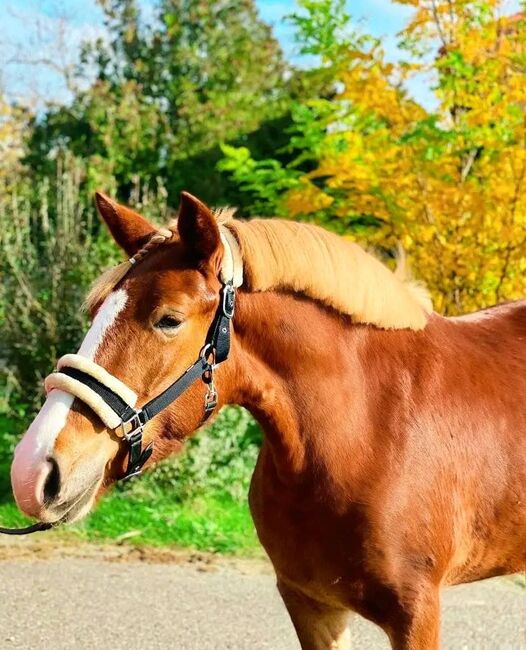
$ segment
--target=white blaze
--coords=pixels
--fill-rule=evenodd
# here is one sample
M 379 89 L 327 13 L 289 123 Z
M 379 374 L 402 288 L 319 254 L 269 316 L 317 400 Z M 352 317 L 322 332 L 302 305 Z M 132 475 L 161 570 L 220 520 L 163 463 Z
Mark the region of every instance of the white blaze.
M 43 406 L 16 448 L 11 473 L 12 481 L 16 499 L 20 506 L 28 499 L 40 498 L 41 484 L 48 470 L 44 471 L 47 466 L 46 459 L 51 453 L 58 435 L 65 425 L 74 398 L 71 394 L 55 389 L 50 392 Z M 128 297 L 126 291 L 119 289 L 108 296 L 98 312 L 77 353 L 93 361 L 107 333 L 124 307 Z M 33 471 L 40 463 L 43 468 L 41 472 Z
M 107 297 L 97 314 L 79 349 L 78 354 L 94 361 L 97 351 L 104 339 L 105 334 L 115 321 L 118 315 L 124 309 L 128 297 L 125 289 L 120 289 L 112 293 Z

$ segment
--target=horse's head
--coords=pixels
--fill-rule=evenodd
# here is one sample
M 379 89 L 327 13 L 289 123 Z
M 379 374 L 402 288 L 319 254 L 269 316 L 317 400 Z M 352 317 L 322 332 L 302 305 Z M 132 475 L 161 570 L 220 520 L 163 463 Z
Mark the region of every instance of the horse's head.
M 93 321 L 77 355 L 97 365 L 136 394 L 136 406 L 141 406 L 162 392 L 197 359 L 218 308 L 221 285 L 219 277 L 225 249 L 215 217 L 207 207 L 190 195 L 183 193 L 177 224 L 173 230 L 157 237 L 155 228 L 142 216 L 98 194 L 97 207 L 116 241 L 128 255 L 142 258 L 140 264 L 134 264 L 117 286 L 99 287 L 101 297 L 92 308 Z M 11 473 L 14 494 L 21 511 L 42 521 L 70 521 L 80 518 L 90 510 L 98 493 L 123 474 L 128 450 L 122 439 L 96 415 L 95 411 L 68 391 L 52 387 L 42 408 L 17 447 Z M 146 424 L 144 431 L 145 444 L 155 440 L 155 459 L 165 456 L 202 424 L 205 387 L 198 380 L 170 407 Z

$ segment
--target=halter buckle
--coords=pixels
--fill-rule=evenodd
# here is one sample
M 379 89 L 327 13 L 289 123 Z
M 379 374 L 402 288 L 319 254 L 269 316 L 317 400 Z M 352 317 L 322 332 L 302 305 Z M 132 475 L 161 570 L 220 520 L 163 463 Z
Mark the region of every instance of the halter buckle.
M 235 288 L 230 282 L 224 285 L 222 293 L 222 310 L 225 317 L 232 319 L 234 315 L 235 307 Z
M 117 428 L 119 432 L 118 435 L 123 438 L 129 442 L 138 432 L 142 433 L 144 425 L 140 416 L 141 416 L 142 411 L 137 411 L 131 418 L 121 423 Z

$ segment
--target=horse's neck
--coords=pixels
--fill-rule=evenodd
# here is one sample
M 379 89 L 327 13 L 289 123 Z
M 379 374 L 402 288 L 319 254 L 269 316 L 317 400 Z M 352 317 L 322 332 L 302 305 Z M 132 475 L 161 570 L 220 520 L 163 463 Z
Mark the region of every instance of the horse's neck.
M 301 472 L 318 439 L 337 435 L 337 422 L 349 417 L 352 400 L 359 399 L 362 384 L 359 361 L 355 361 L 356 373 L 342 373 L 342 365 L 353 365 L 353 356 L 357 354 L 357 342 L 365 335 L 363 327 L 353 328 L 340 316 L 320 307 L 311 301 L 288 295 L 269 292 L 258 294 L 240 294 L 235 319 L 235 362 L 232 366 L 232 400 L 246 407 L 262 425 L 275 457 L 283 467 L 294 473 Z
M 308 300 L 266 291 L 260 294 L 240 294 L 234 323 L 235 337 L 231 363 L 224 364 L 230 374 L 229 389 L 224 396 L 249 409 L 262 426 L 279 474 L 310 476 L 329 485 L 334 495 L 349 485 L 367 484 L 375 467 L 398 463 L 405 446 L 412 444 L 410 436 L 417 432 L 418 444 L 432 449 L 451 432 L 447 443 L 464 455 L 465 431 L 480 431 L 484 445 L 484 432 L 505 430 L 503 422 L 508 422 L 509 431 L 522 431 L 526 408 L 516 396 L 524 393 L 524 307 L 518 305 L 516 315 L 495 323 L 495 331 L 485 323 L 460 323 L 432 315 L 424 331 L 385 330 L 359 325 Z

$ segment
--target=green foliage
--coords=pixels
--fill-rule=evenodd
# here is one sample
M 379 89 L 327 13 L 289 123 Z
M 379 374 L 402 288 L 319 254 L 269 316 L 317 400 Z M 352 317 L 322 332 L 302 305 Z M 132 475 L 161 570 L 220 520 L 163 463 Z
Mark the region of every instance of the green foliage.
M 335 114 L 343 120 L 348 108 L 345 103 L 337 102 L 338 70 L 349 50 L 370 49 L 378 45 L 376 40 L 353 29 L 343 0 L 298 0 L 299 10 L 288 17 L 295 30 L 295 39 L 302 54 L 315 56 L 316 64 L 302 74 L 308 78 L 312 91 L 292 101 L 290 107 L 291 122 L 284 131 L 287 137 L 278 150 L 273 152 L 272 158 L 262 158 L 249 147 L 223 146 L 223 159 L 218 162 L 218 169 L 229 174 L 238 187 L 240 192 L 245 193 L 249 211 L 266 216 L 290 216 L 291 207 L 284 198 L 292 194 L 291 190 L 300 188 L 305 177 L 318 166 L 327 143 L 327 131 L 334 128 Z M 326 188 L 324 176 L 319 175 L 312 181 L 314 186 L 323 186 L 334 201 L 328 211 L 328 203 L 313 202 L 309 214 L 315 213 L 317 221 L 341 233 L 352 229 L 358 231 L 371 225 L 376 226 L 378 222 L 372 215 L 350 215 L 346 223 L 334 218 L 342 190 Z M 337 148 L 345 145 L 341 139 L 332 144 Z M 310 218 L 307 214 L 294 214 L 298 218 Z
M 25 178 L 10 195 L 0 191 L 0 274 L 3 279 L 0 289 L 0 349 L 3 407 L 7 408 L 8 394 L 21 418 L 31 414 L 42 399 L 42 381 L 62 354 L 76 350 L 87 328 L 87 317 L 81 306 L 88 287 L 103 268 L 120 261 L 121 255 L 100 224 L 91 200 L 87 201 L 83 188 L 86 176 L 83 166 L 70 156 L 59 162 L 56 179 L 46 179 L 34 186 Z M 137 189 L 138 203 L 157 216 L 165 211 L 163 195 L 154 197 Z
M 109 250 L 107 242 L 95 240 L 91 235 L 93 214 L 79 200 L 79 177 L 61 172 L 53 201 L 58 207 L 56 214 L 51 216 L 48 210 L 50 195 L 55 190 L 46 181 L 38 186 L 37 193 L 41 201 L 40 209 L 32 208 L 28 194 L 29 188 L 23 186 L 7 200 L 0 193 L 0 267 L 3 280 L 0 290 L 0 302 L 3 306 L 4 316 L 1 324 L 0 353 L 11 373 L 10 380 L 14 381 L 19 395 L 31 406 L 39 397 L 41 381 L 48 373 L 60 353 L 77 347 L 79 334 L 85 326 L 85 317 L 79 308 L 85 288 L 93 278 L 102 258 Z
M 164 461 L 147 474 L 144 480 L 125 485 L 122 489 L 126 492 L 130 491 L 136 496 L 154 493 L 169 493 L 173 499 L 182 501 L 199 497 L 211 492 L 224 494 L 235 501 L 242 502 L 246 500 L 246 496 L 261 441 L 261 430 L 247 411 L 238 407 L 228 407 L 223 409 L 213 423 L 197 434 L 186 443 L 186 448 L 181 455 Z
M 200 550 L 232 554 L 251 555 L 257 554 L 258 546 L 257 539 L 246 501 L 242 502 L 233 499 L 226 494 L 211 493 L 180 503 L 175 501 L 168 490 L 163 493 L 141 497 L 120 494 L 115 492 L 102 500 L 97 510 L 83 523 L 75 527 L 72 532 L 81 539 L 92 541 L 99 541 L 127 539 L 133 544 L 146 544 L 154 546 L 179 546 L 195 548 Z
M 324 61 L 335 61 L 341 53 L 349 46 L 348 35 L 348 29 L 350 21 L 350 17 L 345 8 L 345 0 L 299 0 L 297 4 L 302 11 L 294 13 L 288 18 L 295 28 L 294 36 L 301 54 L 318 56 Z
M 187 443 L 187 449 L 180 456 L 164 461 L 137 480 L 117 487 L 100 501 L 94 513 L 86 520 L 76 525 L 58 529 L 53 535 L 87 541 L 112 541 L 124 539 L 133 544 L 146 544 L 156 546 L 176 545 L 216 552 L 252 555 L 257 553 L 258 545 L 247 502 L 247 491 L 261 439 L 261 431 L 247 412 L 237 407 L 229 407 L 222 410 L 213 424 L 201 431 Z M 21 526 L 28 522 L 17 510 L 12 498 L 9 471 L 13 442 L 28 419 L 10 418 L 0 415 L 0 521 L 7 526 Z
M 526 22 L 523 15 L 502 16 L 502 0 L 471 0 L 459 3 L 406 0 L 416 9 L 400 37 L 412 60 L 391 64 L 377 39 L 355 32 L 341 0 L 300 1 L 303 11 L 294 17 L 301 50 L 317 57 L 311 76 L 321 76 L 332 92 L 318 98 L 302 100 L 293 108 L 288 144 L 283 148 L 291 158 L 260 158 L 249 149 L 226 148 L 220 167 L 232 175 L 253 206 L 261 206 L 266 214 L 283 214 L 292 218 L 313 220 L 340 233 L 352 234 L 390 254 L 401 243 L 416 274 L 430 288 L 436 311 L 450 314 L 465 312 L 525 295 L 526 243 L 524 235 L 525 178 L 524 61 Z M 408 96 L 404 86 L 414 71 L 434 74 L 437 110 L 429 111 Z
M 112 542 L 163 547 L 181 546 L 206 551 L 249 556 L 259 555 L 260 551 L 247 503 L 232 499 L 228 494 L 217 492 L 196 497 L 181 503 L 173 499 L 170 490 L 137 494 L 114 491 L 104 497 L 89 518 L 75 525 L 60 527 L 45 536 L 72 541 Z M 9 481 L 9 464 L 0 464 L 0 520 L 2 525 L 13 527 L 27 525 L 29 521 L 21 515 L 12 499 Z
M 248 147 L 236 147 L 224 144 L 222 148 L 224 158 L 218 162 L 218 170 L 231 174 L 240 191 L 247 193 L 248 197 L 246 200 L 248 212 L 261 216 L 284 216 L 284 211 L 280 209 L 280 198 L 283 193 L 294 186 L 299 173 L 289 169 L 276 159 L 253 160 Z

